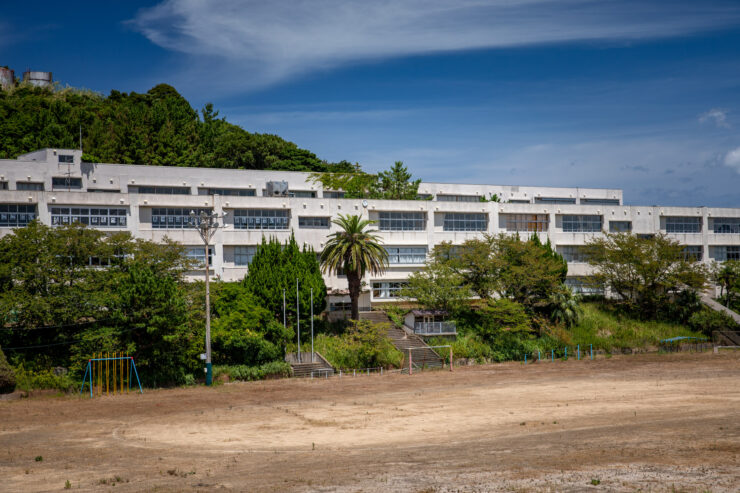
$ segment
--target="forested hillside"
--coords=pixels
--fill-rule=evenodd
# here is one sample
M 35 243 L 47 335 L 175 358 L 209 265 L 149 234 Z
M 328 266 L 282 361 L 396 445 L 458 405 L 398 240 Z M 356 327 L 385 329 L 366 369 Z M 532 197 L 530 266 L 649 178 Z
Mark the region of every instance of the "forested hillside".
M 0 91 L 0 158 L 14 158 L 20 154 L 46 147 L 79 148 L 80 127 L 85 160 L 97 162 L 176 166 L 192 166 L 325 172 L 347 172 L 356 170 L 350 162 L 331 163 L 321 160 L 313 153 L 275 135 L 251 133 L 220 118 L 210 103 L 198 113 L 172 86 L 160 84 L 143 94 L 112 91 L 107 97 L 94 92 L 69 88 L 58 90 L 38 88 L 22 84 L 16 88 Z

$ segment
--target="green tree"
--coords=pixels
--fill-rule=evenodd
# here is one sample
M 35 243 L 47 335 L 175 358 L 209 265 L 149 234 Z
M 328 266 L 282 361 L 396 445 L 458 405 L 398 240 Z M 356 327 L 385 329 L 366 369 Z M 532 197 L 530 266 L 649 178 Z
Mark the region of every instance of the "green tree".
M 11 393 L 15 390 L 16 384 L 15 372 L 8 362 L 0 347 L 0 394 L 4 394 Z
M 732 307 L 736 298 L 740 298 L 740 261 L 736 260 L 729 260 L 717 265 L 716 265 L 712 275 L 714 281 L 719 284 L 721 289 L 720 296 L 724 296 L 725 307 Z
M 668 294 L 688 288 L 698 290 L 703 288 L 707 279 L 706 269 L 699 263 L 685 258 L 683 252 L 684 246 L 662 234 L 649 238 L 641 238 L 627 232 L 592 238 L 587 244 L 586 251 L 590 264 L 596 268 L 595 280 L 607 287 L 624 302 L 637 311 L 640 317 L 651 318 L 656 316 L 661 308 L 669 303 Z
M 508 299 L 491 299 L 482 305 L 477 313 L 479 322 L 476 328 L 477 333 L 481 339 L 490 344 L 495 342 L 504 332 L 514 334 L 519 334 L 523 333 L 527 334 L 531 332 L 531 322 L 524 307 L 520 304 Z
M 396 161 L 392 167 L 387 171 L 378 173 L 380 195 L 382 199 L 403 200 L 413 200 L 417 198 L 419 185 L 422 180 L 419 179 L 411 181 L 411 175 L 401 161 Z
M 400 297 L 415 300 L 422 308 L 429 310 L 441 310 L 453 315 L 466 304 L 472 292 L 465 286 L 463 277 L 446 264 L 432 261 L 421 270 L 413 273 L 409 276 L 407 285 L 401 290 Z
M 326 305 L 326 288 L 317 258 L 317 254 L 310 248 L 306 247 L 301 251 L 295 240 L 294 234 L 288 240 L 283 246 L 276 238 L 263 239 L 250 264 L 248 272 L 243 281 L 244 286 L 255 296 L 259 303 L 271 312 L 276 320 L 282 321 L 283 311 L 283 292 L 285 291 L 287 314 L 291 323 L 296 321 L 296 281 L 298 281 L 300 315 L 307 318 L 311 310 L 310 294 L 313 287 L 313 310 L 315 314 L 321 313 Z
M 564 285 L 561 289 L 551 294 L 549 301 L 550 317 L 554 322 L 560 323 L 569 328 L 577 324 L 580 320 L 582 314 L 582 310 L 579 304 L 580 300 L 580 296 L 572 292 L 570 288 Z
M 361 288 L 362 279 L 367 272 L 376 275 L 383 273 L 388 263 L 388 255 L 378 235 L 371 234 L 376 230 L 367 229 L 374 222 L 355 215 L 341 215 L 332 222 L 341 228 L 341 231 L 331 234 L 321 254 L 321 263 L 323 272 L 338 273 L 342 270 L 347 277 L 351 307 L 351 317 L 356 321 L 359 317 L 359 309 L 358 304 Z

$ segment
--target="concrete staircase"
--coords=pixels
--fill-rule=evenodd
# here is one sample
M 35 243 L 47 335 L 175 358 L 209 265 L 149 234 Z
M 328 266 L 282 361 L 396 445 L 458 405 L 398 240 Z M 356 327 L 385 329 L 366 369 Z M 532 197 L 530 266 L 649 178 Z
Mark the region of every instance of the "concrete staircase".
M 732 318 L 736 322 L 740 325 L 740 315 L 734 311 L 726 307 L 713 299 L 710 293 L 704 292 L 700 293 L 699 292 L 702 303 L 714 310 L 725 314 Z
M 288 353 L 284 360 L 290 364 L 293 372 L 293 377 L 306 378 L 321 378 L 334 375 L 334 369 L 330 363 L 319 353 L 315 351 L 312 363 L 311 353 L 301 353 L 301 359 L 299 361 L 296 353 Z
M 364 320 L 368 320 L 374 323 L 382 323 L 389 324 L 388 335 L 395 347 L 404 354 L 404 368 L 407 373 L 408 365 L 409 348 L 416 348 L 411 350 L 411 358 L 414 369 L 427 368 L 441 368 L 443 365 L 443 360 L 435 351 L 426 344 L 422 338 L 403 328 L 396 327 L 384 312 L 380 311 L 373 311 L 369 312 L 360 313 L 360 319 Z

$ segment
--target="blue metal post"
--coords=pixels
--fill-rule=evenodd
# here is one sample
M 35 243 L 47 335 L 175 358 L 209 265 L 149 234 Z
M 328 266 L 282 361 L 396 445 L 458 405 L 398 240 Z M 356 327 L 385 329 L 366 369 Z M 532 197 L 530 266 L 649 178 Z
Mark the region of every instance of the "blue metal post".
M 524 362 L 526 366 L 527 363 L 527 355 L 525 352 L 524 357 Z
M 551 361 L 554 362 L 554 349 L 551 349 Z
M 88 371 L 89 373 L 90 369 L 91 364 L 89 359 L 88 364 L 86 367 L 86 370 L 83 380 L 81 388 L 80 393 L 81 394 L 84 388 L 85 383 L 87 379 Z M 91 398 L 92 396 L 92 386 L 91 388 Z
M 565 360 L 569 359 L 567 357 L 567 347 L 566 345 L 564 354 L 564 358 Z
M 577 360 L 580 360 L 580 344 L 578 344 L 577 347 Z
M 538 350 L 538 361 L 541 361 L 541 353 L 539 349 Z
M 140 391 L 143 395 L 143 390 L 141 386 L 140 380 L 138 374 L 138 372 L 135 366 L 135 362 L 134 362 L 133 358 L 131 358 L 131 362 L 133 367 L 133 370 L 136 376 L 138 385 L 139 385 Z
M 590 344 L 590 359 L 593 360 L 593 351 L 592 344 Z

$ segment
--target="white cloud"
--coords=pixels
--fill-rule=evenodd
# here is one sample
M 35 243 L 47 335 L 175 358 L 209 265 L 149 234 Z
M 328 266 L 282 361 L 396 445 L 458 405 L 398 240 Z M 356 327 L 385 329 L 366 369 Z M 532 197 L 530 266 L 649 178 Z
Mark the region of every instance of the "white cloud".
M 731 126 L 727 120 L 727 113 L 724 109 L 714 108 L 699 116 L 699 123 L 708 123 L 706 122 L 714 123 L 717 127 L 724 128 L 728 128 Z
M 729 167 L 735 168 L 738 173 L 740 173 L 740 147 L 739 147 L 727 153 L 724 160 L 724 164 Z
M 449 51 L 589 40 L 635 40 L 679 35 L 731 25 L 740 19 L 740 5 L 726 0 L 701 5 L 673 0 L 650 2 L 633 0 L 325 0 L 320 2 L 307 0 L 223 0 L 216 2 L 197 0 L 166 0 L 156 6 L 140 10 L 129 24 L 158 46 L 188 55 L 189 78 L 194 81 L 199 77 L 213 84 L 215 79 L 223 85 L 244 89 L 267 85 L 305 73 L 373 59 Z

